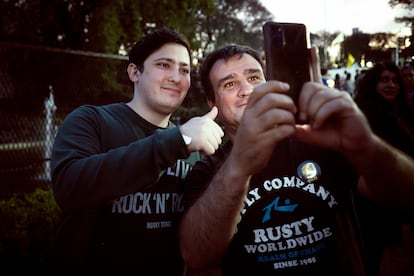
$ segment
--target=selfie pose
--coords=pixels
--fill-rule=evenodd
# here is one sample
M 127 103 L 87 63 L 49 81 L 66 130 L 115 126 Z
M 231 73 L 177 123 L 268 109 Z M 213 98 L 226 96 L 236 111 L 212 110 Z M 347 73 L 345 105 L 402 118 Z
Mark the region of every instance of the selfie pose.
M 128 103 L 115 103 L 103 106 L 82 105 L 67 116 L 60 127 L 54 144 L 51 163 L 53 190 L 57 202 L 62 211 L 62 220 L 53 246 L 52 263 L 53 275 L 81 275 L 85 274 L 96 275 L 182 275 L 184 269 L 177 238 L 178 220 L 183 209 L 182 200 L 182 182 L 201 153 L 212 154 L 221 142 L 223 131 L 214 121 L 217 114 L 216 107 L 203 117 L 196 117 L 179 126 L 174 125 L 170 120 L 172 114 L 184 100 L 190 86 L 190 50 L 187 40 L 175 31 L 168 29 L 159 29 L 149 34 L 138 41 L 131 49 L 127 69 L 128 76 L 133 85 L 133 97 Z
M 311 54 L 313 82 L 308 82 L 303 86 L 296 105 L 289 95 L 289 84 L 278 81 L 266 81 L 261 56 L 257 51 L 245 46 L 231 45 L 215 50 L 206 57 L 200 72 L 209 105 L 218 107 L 220 120 L 223 124 L 229 141 L 213 154 L 196 163 L 187 178 L 184 195 L 185 211 L 179 229 L 181 250 L 184 260 L 191 269 L 200 269 L 219 264 L 223 275 L 366 275 L 365 255 L 362 249 L 357 219 L 353 204 L 353 196 L 358 193 L 386 207 L 413 209 L 414 185 L 414 161 L 408 156 L 388 145 L 372 132 L 366 119 L 348 93 L 341 93 L 322 84 L 316 49 L 312 48 Z M 296 113 L 300 120 L 309 123 L 297 124 L 295 120 Z
M 378 62 L 366 72 L 365 76 L 361 79 L 355 101 L 366 116 L 373 131 L 379 136 L 390 144 L 414 158 L 414 107 L 410 104 L 409 97 L 405 89 L 402 74 L 399 67 L 392 61 Z M 414 275 L 414 253 L 412 249 L 414 244 L 414 216 L 410 209 L 403 212 L 378 206 L 362 197 L 357 197 L 358 210 L 360 214 L 362 230 L 364 234 L 364 241 L 367 248 L 368 259 L 373 265 L 373 275 L 379 275 L 380 265 L 382 259 L 381 275 Z

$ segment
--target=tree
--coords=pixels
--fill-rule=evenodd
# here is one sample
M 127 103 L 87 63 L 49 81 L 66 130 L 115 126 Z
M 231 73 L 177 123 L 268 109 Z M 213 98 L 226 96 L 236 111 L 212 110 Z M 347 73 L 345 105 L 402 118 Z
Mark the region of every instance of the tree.
M 414 0 L 389 0 L 388 2 L 391 8 L 396 8 L 394 7 L 400 6 L 404 8 L 407 12 L 414 10 Z M 414 16 L 404 16 L 402 17 L 398 17 L 394 20 L 397 22 L 403 23 L 407 23 L 407 25 L 409 25 L 413 26 L 414 20 Z
M 349 54 L 350 54 L 354 57 L 357 62 L 361 61 L 362 57 L 365 56 L 365 55 L 370 48 L 369 44 L 370 42 L 371 35 L 362 33 L 357 33 L 345 38 L 343 45 L 344 49 L 343 54 L 344 54 L 343 59 L 347 59 L 348 55 Z
M 94 6 L 94 1 L 78 1 L 74 0 L 70 1 L 56 0 L 44 1 L 46 0 L 35 0 L 31 1 L 0 1 L 0 40 L 19 42 L 30 44 L 77 49 L 81 49 L 84 42 L 87 15 Z
M 401 16 L 403 17 L 398 17 L 394 20 L 397 22 L 404 23 L 411 28 L 411 38 L 410 36 L 411 45 L 403 50 L 403 55 L 407 57 L 408 56 L 414 56 L 414 16 Z M 389 0 L 389 5 L 393 8 L 397 6 L 400 6 L 404 8 L 407 12 L 412 11 L 414 10 L 414 0 Z
M 398 5 L 400 5 L 404 6 L 410 10 L 414 9 L 414 1 L 412 0 L 389 0 L 388 2 L 389 4 L 392 8 Z
M 331 45 L 332 41 L 339 35 L 339 32 L 331 33 L 330 33 L 326 31 L 320 31 L 316 33 L 310 33 L 310 40 L 312 45 L 316 46 L 319 50 L 319 54 L 320 58 L 321 68 L 330 68 L 330 58 L 327 51 L 328 46 Z
M 47 46 L 114 54 L 118 54 L 119 46 L 124 45 L 127 49 L 142 35 L 154 29 L 166 26 L 174 28 L 187 36 L 190 40 L 193 50 L 199 51 L 201 56 L 207 50 L 230 43 L 246 44 L 260 50 L 262 49 L 262 28 L 263 22 L 274 19 L 267 9 L 257 0 L 240 1 L 232 0 L 186 0 L 176 1 L 158 0 L 154 1 L 136 0 L 47 0 L 17 1 L 0 1 L 0 40 Z
M 257 0 L 240 1 L 234 0 L 215 0 L 215 13 L 203 16 L 198 28 L 201 35 L 202 49 L 202 55 L 210 51 L 215 48 L 220 47 L 226 44 L 241 44 L 248 45 L 259 50 L 263 50 L 262 39 L 262 27 L 265 21 L 269 21 L 274 19 L 272 14 Z
M 119 0 L 115 1 L 105 0 L 34 0 L 32 1 L 0 1 L 0 40 L 47 46 L 116 54 L 121 44 L 130 45 L 142 35 L 155 28 L 166 26 L 174 28 L 191 38 L 192 46 L 197 47 L 197 41 L 193 39 L 201 11 L 211 12 L 214 0 L 194 0 L 171 1 L 160 0 L 156 1 L 132 0 Z
M 189 39 L 194 55 L 193 60 L 202 59 L 206 51 L 231 43 L 244 44 L 262 50 L 262 27 L 265 21 L 274 19 L 268 10 L 257 0 L 240 1 L 236 0 L 182 0 L 178 1 L 158 0 L 149 1 L 139 0 L 36 0 L 29 1 L 14 0 L 0 1 L 0 41 L 18 42 L 23 44 L 110 54 L 118 54 L 121 45 L 128 51 L 135 41 L 140 37 L 156 28 L 165 27 L 171 27 L 183 34 Z M 85 97 L 97 97 L 104 93 L 112 94 L 118 91 L 115 65 L 109 62 L 99 67 L 104 90 L 95 87 L 91 88 Z M 186 105 L 189 109 L 200 97 L 200 87 L 197 82 L 197 65 L 194 71 L 195 77 L 192 88 L 197 93 L 190 93 Z M 21 94 L 26 96 L 25 91 Z M 33 93 L 37 95 L 32 88 Z

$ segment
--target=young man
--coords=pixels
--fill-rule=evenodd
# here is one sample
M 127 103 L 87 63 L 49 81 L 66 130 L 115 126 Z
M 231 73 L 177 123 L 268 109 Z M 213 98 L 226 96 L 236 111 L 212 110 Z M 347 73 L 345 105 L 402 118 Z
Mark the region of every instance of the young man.
M 180 227 L 180 245 L 184 260 L 190 268 L 199 269 L 215 263 L 221 263 L 223 275 L 364 275 L 363 255 L 357 229 L 358 225 L 353 207 L 352 194 L 358 192 L 381 204 L 394 208 L 413 208 L 414 182 L 414 161 L 378 138 L 370 129 L 367 121 L 350 96 L 322 84 L 316 49 L 311 51 L 314 82 L 305 83 L 296 106 L 288 95 L 289 85 L 276 81 L 265 81 L 261 57 L 255 50 L 241 46 L 228 46 L 211 53 L 204 62 L 200 73 L 209 104 L 219 108 L 219 117 L 230 140 L 214 154 L 197 163 L 187 178 L 185 187 L 184 200 L 186 208 Z M 297 111 L 301 120 L 310 122 L 303 125 L 296 124 L 294 115 Z
M 183 209 L 181 189 L 182 180 L 191 169 L 193 163 L 199 159 L 199 152 L 212 155 L 221 142 L 223 131 L 214 121 L 218 113 L 215 107 L 206 116 L 193 118 L 181 126 L 175 126 L 170 120 L 171 115 L 182 103 L 190 86 L 190 49 L 186 39 L 174 31 L 167 29 L 160 29 L 149 34 L 136 43 L 131 50 L 127 71 L 134 88 L 133 99 L 127 103 L 116 103 L 103 106 L 81 106 L 66 117 L 56 137 L 51 160 L 53 189 L 56 200 L 62 210 L 62 223 L 54 246 L 53 265 L 62 274 L 104 273 L 110 275 L 120 275 L 124 273 L 146 275 L 160 275 L 166 272 L 170 275 L 182 275 L 183 267 L 177 240 L 177 221 Z

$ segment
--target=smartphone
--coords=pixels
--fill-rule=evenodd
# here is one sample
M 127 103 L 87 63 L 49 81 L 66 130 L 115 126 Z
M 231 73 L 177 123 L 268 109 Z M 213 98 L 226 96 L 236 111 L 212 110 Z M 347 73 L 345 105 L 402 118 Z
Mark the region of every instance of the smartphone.
M 290 87 L 289 94 L 297 105 L 299 94 L 304 83 L 312 80 L 310 57 L 310 39 L 305 25 L 300 23 L 274 22 L 270 21 L 263 25 L 264 50 L 265 54 L 266 74 L 267 80 L 277 80 L 289 83 Z

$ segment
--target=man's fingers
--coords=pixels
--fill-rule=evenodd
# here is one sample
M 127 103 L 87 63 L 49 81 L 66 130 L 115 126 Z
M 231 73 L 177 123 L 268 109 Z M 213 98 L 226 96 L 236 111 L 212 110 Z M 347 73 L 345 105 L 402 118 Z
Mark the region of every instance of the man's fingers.
M 201 117 L 206 117 L 211 119 L 214 120 L 215 120 L 218 114 L 218 108 L 215 106 L 213 106 L 210 111 L 203 116 Z
M 322 83 L 322 79 L 320 65 L 319 59 L 318 48 L 314 46 L 310 49 L 311 65 L 313 77 L 313 81 L 315 82 Z

